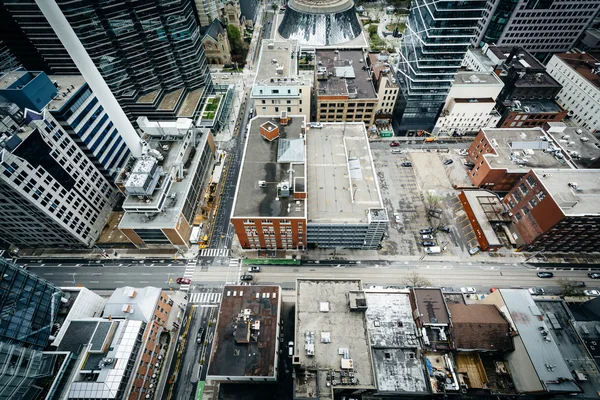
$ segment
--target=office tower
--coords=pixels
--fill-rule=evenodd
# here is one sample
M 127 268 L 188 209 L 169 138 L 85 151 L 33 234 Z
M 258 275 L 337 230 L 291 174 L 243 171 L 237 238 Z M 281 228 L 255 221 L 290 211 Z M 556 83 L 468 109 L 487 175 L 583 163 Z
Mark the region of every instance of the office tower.
M 0 105 L 0 119 L 8 122 L 0 126 L 0 213 L 0 235 L 6 242 L 21 247 L 89 247 L 96 241 L 108 219 L 116 198 L 112 185 L 102 175 L 75 142 L 47 110 L 37 113 L 28 109 L 23 109 L 14 104 L 5 102 Z
M 0 76 L 5 73 L 11 71 L 20 67 L 20 65 L 14 55 L 0 38 Z
M 479 0 L 462 1 L 454 0 L 432 3 L 421 0 L 414 0 L 408 17 L 398 65 L 398 77 L 403 82 L 396 112 L 398 120 L 395 130 L 401 134 L 422 129 L 431 130 L 444 103 L 457 71 L 468 47 L 476 25 L 480 19 L 486 2 Z
M 156 2 L 77 1 L 63 0 L 40 1 L 30 0 L 5 0 L 4 5 L 16 23 L 23 31 L 54 73 L 66 73 L 68 61 L 62 56 L 67 52 L 76 63 L 78 57 L 73 57 L 73 52 L 81 44 L 132 122 L 140 115 L 158 119 L 197 116 L 203 97 L 213 89 L 204 56 L 198 24 L 194 16 L 192 0 L 176 0 Z M 57 42 L 65 25 L 54 19 L 61 10 L 68 24 L 74 30 L 74 35 L 67 34 Z M 97 95 L 100 95 L 82 69 L 82 73 Z
M 571 49 L 600 10 L 600 1 L 538 0 L 487 0 L 483 18 L 477 24 L 475 36 L 472 41 L 473 46 L 478 46 L 484 43 L 506 46 L 519 46 L 524 48 L 535 55 L 538 59 L 543 60 L 553 53 L 565 52 Z
M 50 112 L 105 178 L 112 183 L 117 174 L 130 156 L 131 152 L 113 122 L 92 90 L 80 75 L 72 75 L 48 76 L 42 72 L 34 72 L 19 70 L 0 77 L 0 100 L 14 103 L 22 110 L 28 108 L 39 113 L 44 109 Z

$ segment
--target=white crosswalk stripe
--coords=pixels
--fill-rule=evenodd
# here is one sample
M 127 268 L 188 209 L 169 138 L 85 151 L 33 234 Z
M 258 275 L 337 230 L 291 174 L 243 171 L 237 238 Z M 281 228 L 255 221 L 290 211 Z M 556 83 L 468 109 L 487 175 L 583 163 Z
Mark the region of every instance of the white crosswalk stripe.
M 189 303 L 204 304 L 217 304 L 221 302 L 222 293 L 200 293 L 196 292 L 189 295 Z
M 230 259 L 229 263 L 229 267 L 232 268 L 237 268 L 241 260 L 242 259 Z
M 190 285 L 188 284 L 183 284 L 181 285 L 180 286 L 180 290 L 183 291 L 189 291 Z
M 230 250 L 228 249 L 219 249 L 209 248 L 207 249 L 202 249 L 200 255 L 202 257 L 228 257 L 229 255 Z

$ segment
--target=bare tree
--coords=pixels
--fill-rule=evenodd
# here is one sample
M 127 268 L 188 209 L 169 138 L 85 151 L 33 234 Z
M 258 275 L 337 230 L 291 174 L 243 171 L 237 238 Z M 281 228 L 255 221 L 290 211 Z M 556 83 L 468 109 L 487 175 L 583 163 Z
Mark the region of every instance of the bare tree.
M 428 287 L 433 286 L 431 281 L 426 278 L 422 276 L 416 271 L 412 271 L 402 279 L 402 281 L 406 286 L 413 287 Z
M 443 199 L 443 197 L 439 195 L 432 191 L 428 191 L 426 195 L 426 201 L 430 209 L 433 208 L 437 207 L 439 204 Z
M 558 283 L 561 288 L 561 295 L 564 296 L 577 296 L 582 294 L 578 287 L 577 283 L 567 278 L 562 278 L 557 280 Z

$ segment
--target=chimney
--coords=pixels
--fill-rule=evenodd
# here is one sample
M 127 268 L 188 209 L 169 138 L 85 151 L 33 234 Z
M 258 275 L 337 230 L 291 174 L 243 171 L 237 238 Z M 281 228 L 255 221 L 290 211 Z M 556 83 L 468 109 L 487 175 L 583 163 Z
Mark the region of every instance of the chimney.
M 508 57 L 505 62 L 505 63 L 509 67 L 512 60 L 515 56 L 517 53 L 519 49 L 516 45 L 515 47 L 513 47 Z

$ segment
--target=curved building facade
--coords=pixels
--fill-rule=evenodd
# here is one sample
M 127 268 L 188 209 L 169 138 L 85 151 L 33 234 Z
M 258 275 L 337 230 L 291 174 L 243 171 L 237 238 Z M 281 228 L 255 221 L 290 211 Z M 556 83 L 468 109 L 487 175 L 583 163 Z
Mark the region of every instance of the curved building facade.
M 299 44 L 320 46 L 335 45 L 351 41 L 361 34 L 362 29 L 357 17 L 353 0 L 323 0 L 319 1 L 311 0 L 290 0 L 283 19 L 279 27 L 279 34 L 286 39 L 296 40 Z

